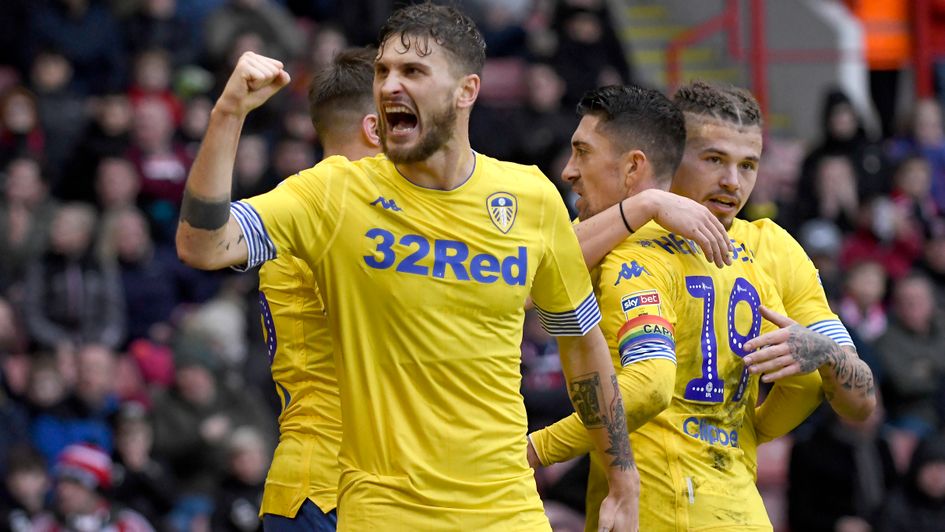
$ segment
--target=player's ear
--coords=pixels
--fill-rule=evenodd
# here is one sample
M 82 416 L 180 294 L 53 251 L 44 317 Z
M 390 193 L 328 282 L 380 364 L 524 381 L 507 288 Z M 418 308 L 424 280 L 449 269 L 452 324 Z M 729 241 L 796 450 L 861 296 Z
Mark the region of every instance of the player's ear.
M 460 79 L 460 84 L 457 90 L 458 93 L 457 106 L 462 109 L 471 108 L 477 99 L 480 88 L 481 81 L 479 76 L 475 74 L 469 74 Z
M 645 154 L 640 150 L 631 150 L 622 156 L 622 165 L 625 184 L 628 189 L 633 189 L 643 178 L 648 166 L 648 161 Z
M 379 148 L 381 144 L 378 131 L 378 118 L 376 114 L 367 114 L 362 119 L 361 127 L 363 135 L 367 143 L 376 148 Z

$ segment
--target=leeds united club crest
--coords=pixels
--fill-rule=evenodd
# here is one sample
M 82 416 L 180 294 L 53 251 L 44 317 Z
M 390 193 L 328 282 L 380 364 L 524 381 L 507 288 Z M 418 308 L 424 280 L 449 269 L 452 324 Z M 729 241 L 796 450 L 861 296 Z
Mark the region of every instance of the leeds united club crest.
M 508 233 L 514 223 L 517 212 L 517 199 L 511 194 L 504 192 L 496 192 L 488 197 L 486 202 L 489 215 L 492 221 L 497 228 L 504 233 Z

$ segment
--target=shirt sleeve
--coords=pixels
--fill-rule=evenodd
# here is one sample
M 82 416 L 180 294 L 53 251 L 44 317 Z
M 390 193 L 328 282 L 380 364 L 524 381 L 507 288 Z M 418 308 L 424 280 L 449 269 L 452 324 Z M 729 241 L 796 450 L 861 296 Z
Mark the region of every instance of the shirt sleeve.
M 616 331 L 615 337 L 608 339 L 609 344 L 616 347 L 616 353 L 619 357 L 619 367 L 652 359 L 661 359 L 676 363 L 675 328 L 677 324 L 676 301 L 678 296 L 675 281 L 676 277 L 666 256 L 652 247 L 647 247 L 640 241 L 632 240 L 624 244 L 604 259 L 598 284 L 601 304 L 606 322 L 604 330 L 611 334 Z
M 798 323 L 830 338 L 842 346 L 854 346 L 850 335 L 835 313 L 830 308 L 817 269 L 800 244 L 786 230 L 766 219 L 762 225 L 764 233 L 769 240 L 766 246 L 768 253 L 777 253 L 778 259 L 770 263 L 777 270 L 773 272 L 788 316 Z
M 231 203 L 231 212 L 240 228 L 248 248 L 247 264 L 234 268 L 240 270 L 251 269 L 284 254 L 295 256 L 313 264 L 320 260 L 337 230 L 341 219 L 346 191 L 344 175 L 346 170 L 341 162 L 331 158 L 313 168 L 289 178 L 267 193 Z
M 543 240 L 542 255 L 535 274 L 531 295 L 541 324 L 548 333 L 555 336 L 583 336 L 600 322 L 601 314 L 591 286 L 590 279 L 577 238 L 569 221 L 564 203 L 551 184 L 546 187 L 541 229 Z
M 758 444 L 764 443 L 785 435 L 798 426 L 816 410 L 823 400 L 822 387 L 822 380 L 818 372 L 812 372 L 807 374 L 794 376 L 776 381 L 765 400 L 755 410 L 755 431 Z
M 627 419 L 628 431 L 633 432 L 660 413 L 671 400 L 675 378 L 675 363 L 665 359 L 656 358 L 622 368 L 617 375 Z M 593 442 L 577 414 L 572 414 L 566 418 L 531 434 L 530 438 L 540 461 L 545 465 L 562 462 L 589 453 L 593 448 Z

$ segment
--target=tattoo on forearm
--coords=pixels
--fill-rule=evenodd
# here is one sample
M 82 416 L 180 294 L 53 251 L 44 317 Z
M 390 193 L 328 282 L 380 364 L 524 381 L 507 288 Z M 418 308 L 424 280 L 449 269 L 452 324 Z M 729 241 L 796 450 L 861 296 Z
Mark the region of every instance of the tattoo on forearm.
M 872 396 L 875 392 L 872 372 L 866 363 L 857 357 L 854 348 L 842 348 L 828 337 L 796 325 L 791 327 L 791 334 L 788 341 L 797 362 L 804 373 L 813 371 L 826 364 L 831 369 L 835 378 L 831 381 L 825 380 L 823 385 L 826 399 L 831 402 L 836 396 L 837 387 L 857 392 L 865 396 Z
M 185 189 L 180 214 L 180 219 L 196 229 L 209 230 L 217 230 L 222 228 L 227 224 L 230 214 L 230 205 L 228 200 L 222 200 L 216 201 L 203 199 L 195 196 Z
M 636 467 L 630 443 L 623 404 L 617 378 L 614 374 L 612 381 L 614 397 L 610 406 L 611 415 L 606 424 L 610 446 L 605 452 L 613 457 L 610 467 L 617 467 L 624 471 Z
M 572 380 L 570 388 L 572 401 L 578 414 L 587 429 L 600 428 L 605 425 L 605 416 L 601 409 L 602 393 L 599 374 L 596 372 L 580 376 Z
M 798 363 L 802 372 L 807 373 L 814 371 L 827 362 L 831 356 L 840 353 L 840 347 L 828 337 L 798 325 L 791 325 L 790 330 L 790 335 L 788 342 L 795 359 Z

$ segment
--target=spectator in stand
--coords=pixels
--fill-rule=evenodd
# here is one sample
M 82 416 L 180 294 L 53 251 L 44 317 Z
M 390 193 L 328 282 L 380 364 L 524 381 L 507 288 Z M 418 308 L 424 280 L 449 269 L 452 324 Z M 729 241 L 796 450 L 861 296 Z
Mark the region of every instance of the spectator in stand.
M 27 157 L 20 157 L 9 162 L 5 169 L 4 197 L 0 205 L 0 257 L 4 257 L 0 264 L 0 293 L 4 293 L 14 284 L 22 282 L 25 278 L 27 266 L 39 258 L 44 252 L 55 207 L 48 197 L 48 189 L 38 160 Z
M 558 37 L 558 46 L 552 61 L 556 70 L 566 82 L 565 106 L 572 109 L 586 91 L 602 86 L 625 83 L 633 80 L 625 53 L 613 29 L 607 2 L 600 0 L 566 0 L 555 3 L 553 25 Z
M 53 510 L 34 519 L 33 532 L 59 532 L 63 530 L 98 531 L 116 530 L 123 532 L 153 532 L 153 528 L 143 516 L 132 510 L 121 507 L 106 495 L 112 487 L 112 462 L 107 453 L 91 445 L 75 444 L 66 448 L 55 462 L 54 473 L 56 484 Z
M 4 430 L 0 430 L 0 477 L 6 474 L 8 468 L 11 464 L 10 451 L 16 448 L 29 443 L 29 420 L 27 412 L 23 405 L 9 394 L 5 388 L 4 383 L 0 379 L 0 426 Z M 0 372 L 0 378 L 4 377 Z M 4 319 L 0 315 L 0 320 Z
M 183 117 L 183 105 L 171 88 L 171 81 L 173 68 L 170 55 L 166 50 L 159 48 L 140 50 L 134 57 L 133 75 L 128 94 L 133 107 L 137 107 L 142 102 L 153 99 L 160 101 L 166 105 L 171 114 L 175 128 L 180 125 Z
M 823 287 L 828 300 L 832 306 L 836 308 L 842 293 L 843 275 L 838 261 L 842 237 L 839 229 L 831 222 L 815 219 L 804 224 L 800 229 L 798 240 L 817 269 Z
M 124 23 L 127 47 L 130 53 L 135 53 L 149 49 L 160 48 L 170 52 L 173 66 L 178 67 L 195 63 L 199 52 L 199 44 L 189 24 L 177 11 L 177 0 L 144 0 L 139 2 L 135 11 Z
M 945 129 L 943 125 L 942 109 L 937 101 L 930 99 L 917 101 L 910 118 L 910 124 L 907 136 L 896 139 L 892 142 L 890 149 L 890 156 L 897 161 L 917 153 L 922 155 L 929 163 L 932 171 L 931 182 L 931 193 L 940 212 L 945 212 Z
M 909 272 L 922 253 L 923 239 L 921 229 L 911 221 L 909 214 L 896 207 L 888 196 L 878 196 L 861 208 L 858 215 L 856 232 L 846 237 L 841 254 L 841 265 L 845 268 L 850 268 L 853 264 L 866 260 L 874 261 L 880 263 L 892 279 L 897 279 Z
M 882 433 L 883 409 L 879 402 L 870 417 L 861 422 L 850 421 L 839 417 L 827 408 L 810 437 L 797 440 L 791 451 L 789 469 L 788 498 L 788 519 L 792 530 L 807 532 L 869 532 L 881 515 L 881 508 L 889 492 L 896 486 L 898 479 L 889 441 Z
M 171 314 L 179 303 L 180 283 L 178 261 L 171 248 L 155 246 L 151 238 L 148 222 L 142 213 L 133 207 L 126 207 L 110 213 L 103 224 L 101 252 L 104 260 L 116 260 L 120 271 L 124 297 L 124 303 L 128 313 L 127 324 L 129 341 L 144 338 L 156 339 L 160 335 L 151 331 L 155 327 L 170 328 Z
M 851 232 L 856 226 L 859 207 L 859 199 L 857 191 L 857 178 L 853 166 L 848 158 L 841 156 L 826 156 L 820 158 L 814 171 L 814 178 L 812 184 L 812 197 L 802 200 L 803 208 L 798 209 L 798 223 L 802 224 L 812 219 L 817 218 L 831 222 L 844 232 Z
M 30 8 L 30 50 L 54 48 L 62 51 L 76 69 L 71 89 L 79 95 L 99 94 L 122 87 L 126 78 L 126 61 L 122 40 L 121 28 L 106 4 L 90 0 L 52 0 L 45 2 L 37 2 Z
M 843 322 L 857 333 L 864 341 L 871 343 L 885 332 L 887 325 L 887 318 L 883 303 L 886 293 L 887 275 L 880 264 L 870 261 L 866 261 L 852 265 L 848 270 L 844 284 L 844 292 L 841 298 L 838 314 Z
M 796 227 L 805 221 L 815 217 L 819 188 L 816 183 L 823 169 L 822 163 L 825 158 L 842 158 L 849 161 L 853 175 L 854 190 L 858 199 L 863 200 L 888 191 L 887 178 L 887 164 L 881 146 L 868 138 L 861 120 L 848 96 L 836 88 L 825 95 L 822 112 L 822 139 L 807 155 L 803 161 L 797 187 L 792 224 Z
M 100 160 L 95 176 L 95 202 L 102 213 L 106 215 L 111 212 L 116 212 L 121 209 L 130 208 L 136 205 L 141 186 L 140 179 L 135 166 L 128 159 L 117 157 L 107 157 Z
M 15 86 L 3 93 L 0 97 L 0 167 L 4 166 L 15 157 L 27 156 L 42 160 L 46 143 L 45 135 L 42 130 L 35 95 L 22 86 Z
M 51 487 L 51 480 L 47 471 L 46 463 L 38 452 L 28 446 L 21 446 L 12 450 L 9 455 L 10 467 L 3 475 L 4 483 L 0 490 L 0 530 L 12 532 L 34 532 L 33 521 L 45 508 L 46 497 Z
M 535 62 L 528 66 L 525 79 L 527 86 L 526 100 L 524 110 L 524 123 L 528 125 L 528 132 L 517 139 L 519 152 L 514 160 L 528 164 L 535 164 L 548 176 L 559 181 L 560 172 L 553 172 L 554 160 L 569 148 L 571 134 L 574 130 L 578 121 L 573 108 L 563 106 L 563 100 L 566 89 L 565 82 L 549 63 Z
M 181 126 L 178 132 L 178 140 L 184 145 L 186 154 L 191 160 L 195 157 L 201 141 L 210 119 L 210 113 L 212 109 L 213 103 L 206 95 L 197 95 L 189 99 L 186 103 L 184 109 L 184 114 Z
M 930 433 L 940 426 L 935 409 L 935 402 L 945 379 L 945 325 L 935 313 L 933 288 L 929 279 L 919 274 L 911 274 L 896 282 L 893 289 L 892 308 L 892 318 L 885 334 L 877 340 L 875 346 L 883 366 L 884 381 L 883 385 L 890 422 L 898 427 L 909 430 L 921 436 Z
M 62 401 L 34 416 L 31 431 L 34 445 L 50 463 L 69 444 L 86 442 L 91 443 L 107 451 L 112 450 L 113 440 L 110 418 L 118 409 L 118 401 L 115 391 L 115 354 L 105 347 L 98 345 L 85 345 L 76 353 L 77 378 L 74 391 Z
M 252 389 L 234 389 L 226 385 L 220 377 L 221 364 L 203 338 L 192 336 L 179 338 L 175 345 L 176 369 L 176 382 L 174 387 L 166 392 L 157 394 L 154 400 L 155 456 L 166 460 L 180 483 L 179 495 L 183 498 L 173 519 L 186 528 L 195 519 L 209 516 L 214 492 L 224 475 L 226 467 L 226 442 L 240 426 L 256 427 L 262 434 L 275 434 L 275 429 L 271 417 L 260 399 Z
M 909 470 L 900 488 L 892 496 L 885 507 L 877 531 L 882 532 L 940 532 L 945 522 L 945 441 L 940 435 L 920 442 L 913 455 Z
M 940 236 L 926 242 L 924 253 L 924 257 L 920 264 L 920 269 L 924 274 L 928 276 L 934 287 L 934 291 L 936 302 L 935 306 L 940 314 L 945 318 L 945 236 Z
M 78 203 L 69 203 L 59 208 L 54 215 L 50 232 L 48 252 L 29 268 L 26 284 L 25 313 L 27 325 L 33 340 L 45 348 L 53 349 L 65 344 L 80 345 L 86 343 L 99 343 L 114 348 L 121 344 L 125 335 L 124 303 L 119 274 L 113 263 L 101 262 L 91 247 L 96 227 L 96 215 L 92 207 Z
M 176 492 L 174 481 L 165 464 L 155 459 L 152 454 L 154 437 L 152 424 L 143 406 L 138 403 L 130 402 L 123 405 L 116 417 L 115 436 L 114 469 L 115 499 L 121 504 L 142 514 L 152 523 L 159 525 L 172 508 Z
M 212 519 L 212 529 L 216 532 L 254 532 L 263 530 L 262 522 L 259 518 L 260 505 L 268 467 L 271 460 L 272 451 L 261 434 L 256 429 L 249 427 L 241 427 L 234 432 L 227 444 L 227 473 L 220 485 L 215 498 L 215 510 Z
M 111 93 L 94 100 L 94 119 L 87 127 L 71 158 L 58 189 L 53 192 L 55 196 L 64 200 L 93 201 L 94 179 L 101 160 L 108 157 L 124 157 L 130 146 L 133 111 L 127 96 L 123 93 Z
M 945 220 L 931 195 L 931 168 L 926 159 L 918 155 L 912 155 L 901 160 L 893 176 L 893 187 L 891 198 L 894 204 L 920 232 L 924 239 L 945 235 Z
M 183 193 L 184 185 L 192 160 L 187 156 L 184 146 L 175 140 L 175 130 L 172 109 L 162 100 L 151 98 L 139 102 L 135 109 L 132 147 L 129 151 L 129 158 L 135 165 L 142 179 L 141 196 L 146 212 L 156 232 L 157 238 L 162 242 L 170 242 L 176 229 L 178 216 L 177 212 Z
M 86 105 L 84 99 L 68 89 L 74 70 L 65 55 L 57 51 L 45 50 L 36 56 L 31 66 L 30 76 L 31 88 L 35 92 L 41 128 L 45 135 L 44 159 L 49 179 L 55 189 L 61 177 L 66 161 L 78 142 L 86 124 Z
M 277 184 L 279 178 L 269 171 L 268 144 L 264 136 L 257 134 L 243 134 L 240 139 L 233 170 L 233 190 L 232 197 L 238 199 L 248 198 L 270 190 Z

